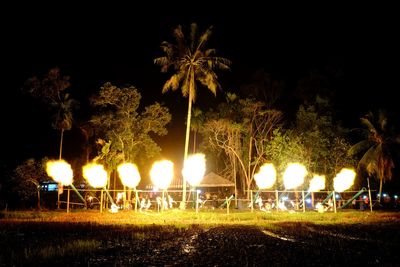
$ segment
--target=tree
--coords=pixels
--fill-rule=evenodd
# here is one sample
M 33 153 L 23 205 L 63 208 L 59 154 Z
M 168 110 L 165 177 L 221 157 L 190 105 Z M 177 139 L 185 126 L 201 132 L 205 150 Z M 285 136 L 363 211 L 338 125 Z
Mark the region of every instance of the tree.
M 38 161 L 32 158 L 27 160 L 20 165 L 14 170 L 13 181 L 14 188 L 12 190 L 16 192 L 20 199 L 25 201 L 37 195 L 37 208 L 41 210 L 40 201 L 40 182 L 44 181 L 48 177 L 45 171 L 45 166 L 48 159 L 44 157 L 42 160 Z
M 231 175 L 236 182 L 236 174 L 238 170 L 240 180 L 240 184 L 244 192 L 247 188 L 248 197 L 253 181 L 254 173 L 260 165 L 266 161 L 265 155 L 266 151 L 265 148 L 272 135 L 273 130 L 278 127 L 283 114 L 279 111 L 271 109 L 266 109 L 263 103 L 252 99 L 242 99 L 238 98 L 233 94 L 227 94 L 227 103 L 222 103 L 216 113 L 210 112 L 203 128 L 204 139 L 208 141 L 212 149 L 218 154 L 218 149 L 223 150 L 228 159 L 230 165 Z
M 72 129 L 73 115 L 73 109 L 77 107 L 78 102 L 70 97 L 70 94 L 65 91 L 70 87 L 69 76 L 61 76 L 59 68 L 53 68 L 41 79 L 34 77 L 31 78 L 26 82 L 25 87 L 30 94 L 35 97 L 40 99 L 50 106 L 51 110 L 54 111 L 52 127 L 60 132 L 59 159 L 62 159 L 62 152 L 64 131 Z
M 384 182 L 391 179 L 394 166 L 393 154 L 396 144 L 399 144 L 399 140 L 393 128 L 388 123 L 388 118 L 384 111 L 379 111 L 377 115 L 370 112 L 360 119 L 361 123 L 365 128 L 361 129 L 361 133 L 364 139 L 352 146 L 349 151 L 350 156 L 351 155 L 363 154 L 358 164 L 358 171 L 365 170 L 369 175 L 374 176 L 380 181 L 379 190 L 379 201 L 381 200 L 382 188 Z
M 197 24 L 192 23 L 189 37 L 186 38 L 180 25 L 175 28 L 172 35 L 175 39 L 175 45 L 166 41 L 162 42 L 161 47 L 165 55 L 154 60 L 154 63 L 161 66 L 161 72 L 167 72 L 169 68 L 173 68 L 175 73 L 164 84 L 162 92 L 164 93 L 171 89 L 176 90 L 180 87 L 184 97 L 188 97 L 188 110 L 186 128 L 184 159 L 186 160 L 188 153 L 191 119 L 192 103 L 195 102 L 197 89 L 196 82 L 199 82 L 208 89 L 215 95 L 217 90 L 220 86 L 217 79 L 217 76 L 214 70 L 218 69 L 229 70 L 230 61 L 222 57 L 215 56 L 217 50 L 205 48 L 212 33 L 213 27 L 209 27 L 205 32 L 199 35 Z M 186 203 L 186 180 L 183 176 L 183 186 L 182 203 Z
M 141 95 L 137 89 L 132 86 L 119 88 L 109 83 L 105 83 L 101 88 L 98 95 L 92 97 L 92 105 L 97 108 L 97 114 L 90 119 L 94 127 L 95 134 L 98 139 L 98 143 L 101 147 L 100 158 L 109 170 L 115 170 L 118 164 L 127 161 L 145 164 L 150 159 L 159 155 L 161 149 L 153 139 L 153 135 L 163 136 L 167 134 L 166 125 L 171 121 L 171 116 L 167 108 L 157 103 L 147 106 L 141 113 L 139 110 Z

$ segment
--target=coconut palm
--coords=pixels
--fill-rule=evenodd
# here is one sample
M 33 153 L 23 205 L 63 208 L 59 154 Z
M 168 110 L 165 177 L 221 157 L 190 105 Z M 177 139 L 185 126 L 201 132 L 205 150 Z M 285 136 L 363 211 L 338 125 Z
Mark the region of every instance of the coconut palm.
M 392 178 L 392 171 L 394 167 L 393 153 L 395 146 L 398 142 L 392 128 L 388 128 L 388 118 L 381 110 L 376 118 L 373 113 L 370 112 L 361 119 L 361 123 L 365 127 L 362 131 L 365 139 L 357 143 L 350 148 L 349 153 L 351 156 L 359 153 L 363 154 L 358 164 L 358 170 L 365 170 L 369 175 L 373 175 L 380 180 L 379 193 L 379 201 L 381 200 L 382 188 L 383 182 Z
M 51 106 L 56 110 L 56 114 L 54 116 L 54 121 L 52 125 L 55 130 L 60 130 L 60 134 L 59 159 L 63 158 L 62 157 L 63 137 L 65 130 L 69 130 L 72 128 L 73 116 L 73 109 L 77 106 L 78 102 L 74 99 L 70 98 L 68 93 L 64 94 L 60 94 L 59 98 L 51 103 Z
M 25 85 L 25 90 L 33 96 L 40 99 L 47 104 L 48 104 L 54 113 L 54 120 L 52 125 L 54 129 L 61 131 L 61 137 L 59 151 L 59 158 L 61 159 L 62 155 L 63 135 L 65 130 L 70 130 L 72 126 L 72 114 L 73 108 L 77 106 L 77 101 L 70 98 L 66 90 L 70 87 L 69 76 L 61 76 L 60 69 L 56 67 L 57 68 L 50 69 L 48 73 L 41 79 L 35 77 L 29 78 Z
M 163 87 L 162 92 L 164 93 L 170 90 L 176 91 L 180 87 L 184 97 L 188 97 L 188 110 L 186 128 L 184 159 L 187 158 L 189 142 L 190 127 L 191 119 L 192 103 L 195 102 L 197 89 L 196 82 L 199 82 L 208 89 L 215 95 L 217 90 L 220 86 L 215 71 L 217 69 L 229 70 L 230 61 L 222 57 L 216 57 L 216 49 L 206 49 L 207 43 L 212 33 L 212 26 L 208 28 L 205 32 L 199 35 L 197 24 L 193 23 L 191 27 L 190 35 L 188 37 L 184 35 L 182 28 L 179 24 L 172 33 L 176 43 L 171 43 L 166 41 L 162 42 L 161 47 L 165 55 L 154 60 L 155 64 L 161 66 L 161 72 L 166 72 L 173 67 L 174 73 L 166 82 Z M 183 177 L 183 193 L 182 202 L 185 203 L 186 199 L 186 181 Z

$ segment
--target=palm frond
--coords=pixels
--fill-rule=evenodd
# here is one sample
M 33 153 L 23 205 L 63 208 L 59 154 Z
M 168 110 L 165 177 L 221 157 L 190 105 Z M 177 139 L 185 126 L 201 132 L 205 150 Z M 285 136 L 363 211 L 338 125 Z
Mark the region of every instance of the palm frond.
M 178 89 L 182 78 L 182 73 L 179 73 L 172 75 L 170 79 L 167 80 L 163 87 L 162 93 L 164 93 L 168 91 L 170 89 L 174 90 L 173 91 Z
M 206 44 L 210 37 L 212 33 L 213 26 L 211 26 L 200 36 L 199 41 L 199 43 L 196 50 L 202 50 L 202 49 Z
M 384 132 L 386 131 L 387 125 L 387 116 L 384 111 L 380 110 L 378 116 L 379 116 L 378 121 L 380 129 Z
M 206 49 L 208 50 L 204 51 L 204 55 L 205 57 L 209 57 L 216 54 L 216 49 Z
M 352 146 L 348 151 L 348 155 L 351 156 L 353 156 L 363 152 L 370 148 L 373 144 L 374 143 L 369 140 L 365 140 L 361 141 Z
M 191 25 L 190 40 L 190 48 L 192 52 L 194 49 L 197 37 L 198 27 L 196 23 L 192 23 Z
M 198 80 L 205 86 L 215 95 L 216 95 L 217 88 L 219 87 L 219 83 L 217 81 L 215 73 L 211 71 L 208 71 L 204 72 L 204 75 L 198 77 Z
M 364 167 L 366 169 L 368 165 L 369 164 L 374 163 L 376 166 L 376 153 L 374 145 L 372 148 L 371 146 L 363 156 L 359 162 L 358 167 L 358 168 L 362 168 Z
M 217 69 L 226 70 L 230 70 L 231 61 L 225 58 L 221 57 L 213 57 L 211 61 L 212 61 L 213 67 L 213 68 Z
M 365 126 L 370 132 L 374 133 L 378 133 L 377 129 L 375 127 L 372 122 L 368 118 L 364 117 L 362 118 L 360 118 L 361 124 Z

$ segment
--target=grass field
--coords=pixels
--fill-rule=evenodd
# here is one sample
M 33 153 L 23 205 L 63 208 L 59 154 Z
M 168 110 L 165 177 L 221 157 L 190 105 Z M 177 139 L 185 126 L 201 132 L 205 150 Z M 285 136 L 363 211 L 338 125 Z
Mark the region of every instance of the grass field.
M 338 266 L 359 265 L 400 266 L 398 247 L 400 239 L 400 213 L 393 212 L 343 211 L 336 213 L 299 212 L 295 213 L 275 212 L 243 212 L 233 211 L 228 215 L 222 210 L 196 213 L 189 211 L 174 210 L 163 212 L 136 213 L 132 211 L 125 211 L 114 214 L 90 210 L 67 213 L 63 211 L 51 212 L 0 212 L 0 266 L 44 266 L 48 265 L 75 266 L 163 266 L 167 265 L 186 266 L 291 266 L 298 264 L 317 266 Z

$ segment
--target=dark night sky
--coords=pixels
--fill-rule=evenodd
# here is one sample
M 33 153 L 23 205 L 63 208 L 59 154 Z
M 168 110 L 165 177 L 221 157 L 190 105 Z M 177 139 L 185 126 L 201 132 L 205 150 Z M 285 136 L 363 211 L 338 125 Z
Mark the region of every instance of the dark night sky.
M 132 84 L 142 92 L 144 105 L 155 101 L 164 102 L 171 110 L 173 117 L 169 135 L 161 140 L 165 155 L 169 157 L 179 157 L 183 154 L 184 118 L 188 101 L 182 98 L 180 92 L 170 92 L 162 96 L 161 87 L 167 76 L 160 73 L 159 68 L 151 61 L 161 54 L 159 46 L 162 40 L 171 40 L 170 30 L 178 24 L 187 25 L 196 21 L 203 30 L 210 25 L 216 26 L 209 46 L 216 48 L 219 54 L 232 60 L 232 70 L 228 73 L 219 73 L 223 90 L 235 90 L 256 70 L 262 68 L 285 80 L 293 87 L 297 79 L 310 69 L 333 65 L 343 70 L 345 79 L 336 95 L 349 97 L 343 100 L 338 105 L 345 121 L 357 124 L 357 119 L 370 109 L 381 107 L 394 108 L 396 100 L 394 96 L 398 86 L 389 82 L 390 74 L 396 71 L 387 67 L 387 56 L 399 57 L 390 53 L 390 47 L 385 45 L 392 37 L 377 25 L 363 18 L 350 20 L 345 8 L 324 7 L 316 12 L 314 8 L 302 13 L 294 7 L 291 11 L 255 5 L 251 7 L 231 6 L 229 10 L 210 8 L 208 12 L 201 10 L 194 12 L 159 8 L 163 11 L 122 7 L 78 8 L 69 6 L 55 7 L 49 11 L 25 8 L 24 12 L 13 8 L 2 22 L 2 95 L 1 115 L 3 143 L 3 164 L 15 164 L 28 157 L 56 156 L 58 147 L 58 133 L 52 129 L 45 108 L 22 96 L 19 90 L 25 80 L 34 75 L 41 75 L 49 69 L 56 66 L 60 67 L 62 74 L 71 76 L 73 96 L 85 104 L 86 98 L 97 90 L 106 81 L 117 85 Z M 66 134 L 66 146 L 64 152 L 68 155 L 78 145 L 79 135 L 73 132 Z M 208 91 L 200 92 L 198 105 L 216 101 Z M 180 137 L 182 143 L 175 143 Z

